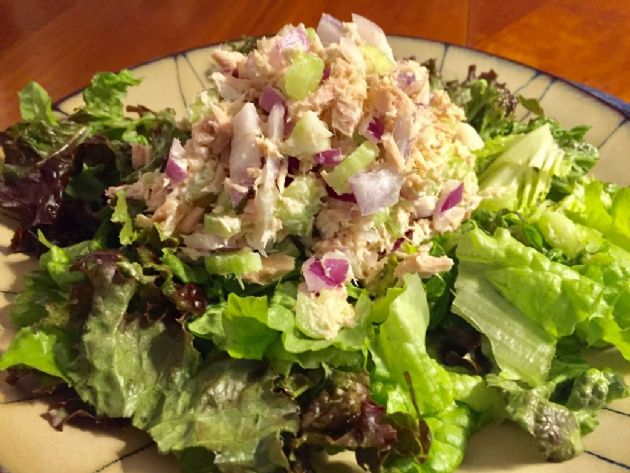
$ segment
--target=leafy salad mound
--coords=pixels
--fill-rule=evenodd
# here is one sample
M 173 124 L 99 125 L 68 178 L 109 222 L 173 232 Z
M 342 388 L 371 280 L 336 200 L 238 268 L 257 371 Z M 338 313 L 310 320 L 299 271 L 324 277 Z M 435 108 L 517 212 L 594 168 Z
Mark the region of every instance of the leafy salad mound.
M 50 411 L 51 424 L 58 428 L 82 415 L 99 422 L 124 421 L 149 433 L 162 453 L 175 453 L 186 472 L 310 472 L 315 452 L 353 451 L 358 465 L 372 472 L 451 472 L 463 462 L 468 436 L 492 422 L 512 421 L 528 432 L 546 460 L 565 461 L 583 452 L 582 437 L 596 428 L 598 410 L 629 392 L 621 374 L 591 366 L 581 355 L 585 347 L 614 347 L 630 361 L 630 190 L 585 176 L 598 159 L 597 149 L 584 141 L 587 126 L 568 130 L 544 114 L 537 101 L 514 97 L 492 72 L 477 74 L 473 65 L 465 81 L 443 81 L 432 61 L 396 60 L 380 27 L 359 15 L 345 23 L 325 14 L 316 29 L 288 25 L 275 36 L 213 51 L 212 86 L 198 95 L 181 122 L 172 111 L 123 106 L 126 90 L 140 82 L 129 71 L 97 74 L 83 93 L 84 105 L 68 117 L 52 112 L 50 96 L 33 81 L 20 94 L 21 121 L 0 133 L 0 208 L 18 221 L 11 249 L 39 255 L 39 268 L 28 275 L 10 310 L 17 334 L 0 360 L 13 383 L 28 377 L 36 390 L 62 390 L 68 400 Z M 534 118 L 517 120 L 514 112 L 519 101 Z

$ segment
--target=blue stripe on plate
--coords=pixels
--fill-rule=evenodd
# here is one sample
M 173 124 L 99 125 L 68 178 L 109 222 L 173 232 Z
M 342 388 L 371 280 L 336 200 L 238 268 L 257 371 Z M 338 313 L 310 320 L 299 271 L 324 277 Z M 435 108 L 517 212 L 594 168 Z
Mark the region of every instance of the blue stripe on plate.
M 145 450 L 153 445 L 153 442 L 151 442 L 138 448 L 128 453 L 123 455 L 116 459 L 98 468 L 94 473 L 98 473 L 103 472 L 111 466 L 116 464 L 124 460 Z
M 620 467 L 621 468 L 630 471 L 630 466 L 627 465 L 621 462 L 611 459 L 607 457 L 585 449 L 585 453 L 590 455 L 609 464 Z
M 604 407 L 603 409 L 623 416 L 630 417 L 630 413 L 624 412 L 617 409 L 612 408 L 608 407 Z
M 573 81 L 569 81 L 573 86 L 577 88 L 585 91 L 599 98 L 599 99 L 616 108 L 626 115 L 626 117 L 630 117 L 630 104 L 612 95 L 595 88 Z

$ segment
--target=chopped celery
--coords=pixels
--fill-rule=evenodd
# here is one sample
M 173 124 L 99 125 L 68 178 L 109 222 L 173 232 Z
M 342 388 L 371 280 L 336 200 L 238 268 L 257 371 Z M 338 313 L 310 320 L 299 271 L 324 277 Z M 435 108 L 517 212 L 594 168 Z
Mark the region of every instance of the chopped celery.
M 373 45 L 367 44 L 359 46 L 366 64 L 368 73 L 375 73 L 379 75 L 385 75 L 392 71 L 394 64 L 380 49 Z
M 349 179 L 353 176 L 367 169 L 372 164 L 379 154 L 379 148 L 373 143 L 366 141 L 358 147 L 329 173 L 324 175 L 324 179 L 331 188 L 338 194 L 342 194 L 348 192 L 349 184 Z
M 308 38 L 311 43 L 314 43 L 318 41 L 319 39 L 318 37 L 315 29 L 311 27 L 307 27 L 306 30 L 306 34 Z
M 291 132 L 291 134 L 284 145 L 282 151 L 286 154 L 297 156 L 314 154 L 329 149 L 331 146 L 330 138 L 332 134 L 324 122 L 320 120 L 316 113 L 312 111 L 307 111 L 298 121 Z
M 211 105 L 217 103 L 219 98 L 217 91 L 214 89 L 207 89 L 198 93 L 193 102 L 188 105 L 187 111 L 188 117 L 191 123 L 195 123 L 209 114 Z
M 249 272 L 255 272 L 262 269 L 262 261 L 260 255 L 249 249 L 243 249 L 235 252 L 205 256 L 205 267 L 208 273 L 222 275 L 234 275 L 239 276 Z
M 320 200 L 325 194 L 323 187 L 318 179 L 312 176 L 298 176 L 294 180 L 283 192 L 277 208 L 277 216 L 282 222 L 283 229 L 286 233 L 303 236 L 307 236 L 311 234 L 313 220 L 315 215 L 319 210 L 320 204 Z
M 237 234 L 241 231 L 241 219 L 235 216 L 207 214 L 204 217 L 204 227 L 207 232 L 214 235 L 217 235 L 224 238 L 229 238 Z
M 283 79 L 284 91 L 291 98 L 295 100 L 302 100 L 311 92 L 317 88 L 321 82 L 325 65 L 324 61 L 316 55 L 299 51 L 293 54 L 291 65 L 285 70 Z

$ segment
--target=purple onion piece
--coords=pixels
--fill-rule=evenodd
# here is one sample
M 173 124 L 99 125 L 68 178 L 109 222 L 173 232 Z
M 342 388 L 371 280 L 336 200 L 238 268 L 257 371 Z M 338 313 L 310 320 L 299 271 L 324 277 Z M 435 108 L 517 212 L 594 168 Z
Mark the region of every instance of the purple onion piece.
M 328 165 L 333 166 L 338 164 L 342 161 L 343 157 L 340 149 L 336 148 L 323 151 L 314 155 L 314 160 L 315 164 L 322 165 Z
M 339 42 L 341 37 L 342 23 L 340 20 L 326 13 L 324 13 L 321 18 L 316 29 L 316 32 L 324 46 L 327 46 L 333 43 Z
M 337 194 L 330 186 L 326 185 L 326 189 L 328 196 L 337 200 L 343 201 L 346 202 L 356 203 L 356 199 L 353 193 Z
M 405 238 L 399 238 L 393 243 L 391 251 L 393 252 L 397 251 L 402 245 L 402 244 L 405 240 Z
M 369 123 L 366 130 L 363 134 L 368 140 L 376 144 L 376 143 L 380 142 L 385 129 L 385 125 L 383 120 L 377 117 L 373 117 Z
M 346 281 L 350 265 L 348 260 L 335 253 L 326 253 L 321 258 L 311 257 L 303 264 L 302 271 L 305 281 L 307 287 L 310 292 L 319 292 L 325 289 L 331 289 L 341 287 Z
M 456 188 L 449 193 L 446 197 L 438 206 L 438 211 L 440 214 L 445 212 L 459 204 L 462 201 L 464 188 L 464 184 L 460 183 Z
M 288 33 L 281 38 L 278 44 L 281 51 L 285 49 L 294 49 L 307 50 L 310 46 L 310 42 L 308 38 L 304 29 L 300 27 L 296 27 L 291 29 Z
M 169 157 L 164 171 L 166 175 L 173 184 L 177 184 L 185 179 L 187 176 L 186 164 L 183 157 L 185 151 L 184 150 L 179 140 L 174 138 L 169 153 Z
M 330 256 L 325 255 L 321 258 L 321 264 L 324 270 L 324 272 L 327 278 L 332 281 L 338 286 L 342 285 L 345 281 L 349 270 L 349 260 L 340 258 L 336 255 Z
M 258 103 L 260 108 L 269 113 L 272 109 L 274 105 L 279 104 L 284 105 L 285 99 L 281 93 L 272 87 L 266 85 L 262 91 Z
M 297 158 L 289 155 L 288 160 L 288 172 L 291 174 L 296 174 L 299 172 L 300 166 L 300 160 Z
M 399 87 L 403 88 L 408 86 L 412 84 L 416 79 L 415 75 L 411 72 L 407 71 L 401 71 L 397 76 L 397 80 Z
M 329 79 L 331 72 L 330 66 L 326 66 L 323 72 L 322 79 L 322 81 Z

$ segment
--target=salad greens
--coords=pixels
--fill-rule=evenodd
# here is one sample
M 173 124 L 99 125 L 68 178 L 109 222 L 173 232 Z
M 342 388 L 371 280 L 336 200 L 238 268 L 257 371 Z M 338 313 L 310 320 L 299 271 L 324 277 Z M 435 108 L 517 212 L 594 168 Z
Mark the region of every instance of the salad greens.
M 443 81 L 432 62 L 395 61 L 382 30 L 360 15 L 347 24 L 325 14 L 317 29 L 288 26 L 272 38 L 245 41 L 214 53 L 213 86 L 194 101 L 188 120 L 176 121 L 174 112 L 123 106 L 127 89 L 141 82 L 128 71 L 97 74 L 83 93 L 84 105 L 65 118 L 55 112 L 46 90 L 32 81 L 19 94 L 22 120 L 0 133 L 0 209 L 18 220 L 10 249 L 39 255 L 39 268 L 25 277 L 24 288 L 11 305 L 11 321 L 19 331 L 0 361 L 14 380 L 28 372 L 67 387 L 75 401 L 62 414 L 69 422 L 77 410 L 99 419 L 126 419 L 152 437 L 160 452 L 175 454 L 185 472 L 311 472 L 313 452 L 354 451 L 358 465 L 372 473 L 452 472 L 463 462 L 469 436 L 490 422 L 512 421 L 526 431 L 547 460 L 564 461 L 584 452 L 582 437 L 596 428 L 598 410 L 629 393 L 622 375 L 609 368 L 594 368 L 581 356 L 585 347 L 614 347 L 630 362 L 630 190 L 585 175 L 598 159 L 598 150 L 584 140 L 587 126 L 568 130 L 546 115 L 536 100 L 514 96 L 492 71 L 478 75 L 472 65 L 465 81 Z M 514 118 L 518 102 L 534 114 L 527 122 Z

